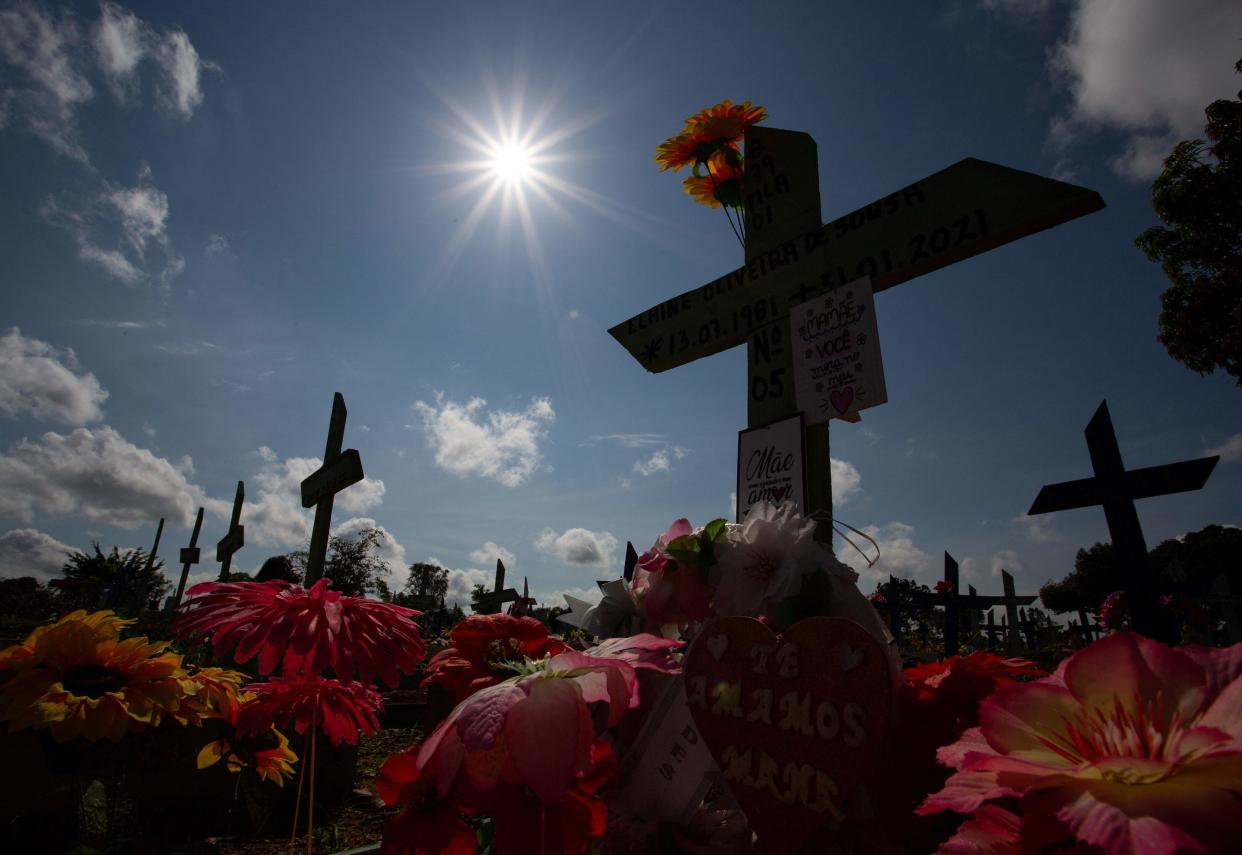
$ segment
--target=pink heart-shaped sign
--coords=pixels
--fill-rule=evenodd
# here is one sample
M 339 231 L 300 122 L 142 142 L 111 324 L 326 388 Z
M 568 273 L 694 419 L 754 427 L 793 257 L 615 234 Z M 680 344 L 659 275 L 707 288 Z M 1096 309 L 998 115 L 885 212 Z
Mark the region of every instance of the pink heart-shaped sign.
M 688 704 L 699 730 L 766 853 L 797 853 L 821 830 L 838 828 L 852 812 L 877 801 L 867 794 L 868 776 L 873 774 L 892 711 L 893 695 L 888 662 L 883 647 L 858 624 L 841 618 L 818 617 L 799 622 L 779 638 L 758 620 L 729 616 L 706 625 L 687 654 L 684 665 Z
M 841 390 L 833 390 L 829 397 L 831 406 L 839 413 L 844 413 L 848 411 L 854 399 L 854 391 L 852 386 L 848 386 Z

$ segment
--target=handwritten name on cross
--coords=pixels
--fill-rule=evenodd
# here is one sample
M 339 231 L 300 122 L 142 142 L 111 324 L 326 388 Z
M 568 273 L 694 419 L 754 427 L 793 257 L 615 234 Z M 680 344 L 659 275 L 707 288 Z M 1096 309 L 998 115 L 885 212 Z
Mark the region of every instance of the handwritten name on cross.
M 793 365 L 788 328 L 790 308 L 868 274 L 876 293 L 926 273 L 1105 207 L 1102 198 L 1092 190 L 970 158 L 821 226 L 816 144 L 806 133 L 756 126 L 746 133 L 746 262 L 743 267 L 647 310 L 612 328 L 610 332 L 649 372 L 658 373 L 748 342 L 748 427 L 755 427 L 794 415 L 798 411 L 793 386 Z M 831 489 L 827 423 L 806 427 L 806 464 L 809 510 L 831 515 Z M 831 521 L 823 519 L 815 537 L 831 540 Z
M 179 558 L 182 568 L 176 593 L 169 601 L 168 610 L 174 609 L 181 603 L 191 565 L 199 563 L 200 559 L 200 550 L 197 545 L 198 538 L 201 530 L 204 514 L 204 507 L 199 507 L 193 528 L 189 546 L 180 549 Z
M 322 577 L 325 563 L 335 494 L 365 478 L 358 450 L 353 449 L 341 450 L 347 413 L 342 393 L 336 392 L 334 398 L 329 430 L 322 466 L 301 482 L 301 500 L 304 508 L 315 507 L 316 511 L 307 563 L 307 569 L 304 584 L 308 586 Z
M 514 602 L 519 599 L 518 591 L 512 588 L 503 588 L 506 571 L 502 561 L 497 558 L 494 588 L 492 592 L 481 595 L 473 607 L 476 614 L 498 614 L 505 603 Z
M 244 481 L 239 481 L 236 490 L 231 516 L 229 528 L 224 538 L 218 541 L 216 549 L 216 560 L 221 563 L 219 581 L 228 582 L 232 556 L 245 545 L 244 526 L 240 524 L 240 516 L 244 501 Z
M 1116 557 L 1119 575 L 1118 587 L 1124 591 L 1134 630 L 1166 643 L 1175 643 L 1176 630 L 1169 619 L 1162 616 L 1154 579 L 1148 560 L 1147 548 L 1134 504 L 1137 499 L 1201 489 L 1220 458 L 1216 456 L 1127 471 L 1124 466 L 1106 402 L 1101 403 L 1085 430 L 1094 477 L 1044 486 L 1027 513 L 1031 515 L 1102 505 Z

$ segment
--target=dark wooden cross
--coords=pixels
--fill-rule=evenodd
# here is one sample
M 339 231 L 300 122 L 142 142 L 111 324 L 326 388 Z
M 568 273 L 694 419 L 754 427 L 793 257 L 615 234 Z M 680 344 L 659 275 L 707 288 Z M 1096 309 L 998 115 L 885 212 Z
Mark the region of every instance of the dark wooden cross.
M 128 587 L 129 580 L 128 575 L 128 564 L 122 564 L 107 597 L 106 606 L 111 609 L 119 604 Z M 148 555 L 144 570 L 144 578 L 149 578 L 158 550 L 165 521 L 164 517 L 160 518 L 152 549 Z
M 1032 515 L 1102 505 L 1112 541 L 1118 574 L 1117 587 L 1124 592 L 1134 629 L 1147 636 L 1170 644 L 1175 642 L 1177 632 L 1172 620 L 1162 613 L 1144 538 L 1133 501 L 1138 499 L 1201 489 L 1220 458 L 1216 456 L 1127 471 L 1124 467 L 1106 402 L 1102 402 L 1084 431 L 1095 477 L 1043 486 L 1028 512 Z
M 506 571 L 502 561 L 498 557 L 496 567 L 494 591 L 481 596 L 473 606 L 474 611 L 479 614 L 492 614 L 499 613 L 504 603 L 513 602 L 519 599 L 518 592 L 512 588 L 505 589 L 503 585 Z
M 997 628 L 993 611 L 989 609 L 987 613 L 987 619 L 986 632 L 988 640 L 988 648 L 993 651 L 997 646 L 996 642 Z
M 308 587 L 323 576 L 335 494 L 362 480 L 364 475 L 359 452 L 354 449 L 342 450 L 343 439 L 347 412 L 342 393 L 336 392 L 334 397 L 329 430 L 322 466 L 301 482 L 301 501 L 304 508 L 316 507 L 316 512 L 308 556 L 306 576 L 303 584 Z
M 638 561 L 638 555 L 631 542 L 627 541 L 626 550 L 626 556 L 623 571 L 623 577 L 626 582 L 632 582 L 633 573 Z
M 200 559 L 200 550 L 197 545 L 198 538 L 200 533 L 204 515 L 204 508 L 200 507 L 197 512 L 196 520 L 193 527 L 189 546 L 180 550 L 179 559 L 183 566 L 176 592 L 169 602 L 169 610 L 175 609 L 182 600 L 189 572 L 192 565 L 199 563 Z
M 1105 204 L 1095 191 L 969 158 L 822 226 L 816 144 L 809 134 L 757 126 L 746 132 L 746 244 L 745 265 L 707 284 L 666 301 L 612 328 L 610 332 L 649 372 L 658 373 L 747 342 L 748 352 L 748 426 L 757 427 L 794 415 L 798 410 L 794 391 L 789 309 L 863 276 L 870 276 L 875 292 L 1102 208 Z M 827 423 L 806 427 L 806 478 L 809 507 L 801 510 L 818 517 L 817 539 L 830 543 L 832 507 Z
M 218 541 L 216 549 L 216 560 L 221 563 L 219 581 L 228 582 L 232 556 L 244 546 L 244 526 L 240 524 L 240 518 L 242 507 L 244 503 L 244 481 L 239 481 L 236 490 L 229 527 L 225 537 Z
M 524 577 L 524 585 L 522 595 L 512 602 L 509 607 L 508 614 L 514 616 L 520 617 L 529 615 L 532 607 L 537 604 L 536 599 L 529 596 L 528 577 Z
M 1080 608 L 1077 610 L 1079 621 L 1079 628 L 1084 640 L 1086 644 L 1090 644 L 1099 637 L 1100 631 L 1099 624 L 1091 622 L 1085 609 Z

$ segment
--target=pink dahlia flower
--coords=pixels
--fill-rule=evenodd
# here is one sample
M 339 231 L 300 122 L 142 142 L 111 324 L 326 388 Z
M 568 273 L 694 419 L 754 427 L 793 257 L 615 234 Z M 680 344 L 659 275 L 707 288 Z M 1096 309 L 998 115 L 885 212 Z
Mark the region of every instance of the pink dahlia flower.
M 940 749 L 940 761 L 956 769 L 943 790 L 930 796 L 918 811 L 923 814 L 951 810 L 983 818 L 981 808 L 996 799 L 1017 798 L 1022 819 L 1016 842 L 1024 852 L 1086 844 L 1108 853 L 1141 852 L 1145 855 L 1235 851 L 1242 828 L 1238 813 L 1242 788 L 1242 643 L 1227 649 L 1170 648 L 1134 633 L 1119 633 L 1096 642 L 1063 662 L 1056 673 L 1042 680 L 1005 686 L 980 706 L 980 727 L 969 729 L 958 742 Z
M 559 801 L 574 781 L 592 770 L 592 748 L 597 739 L 590 705 L 604 705 L 608 728 L 617 724 L 626 710 L 639 705 L 638 682 L 634 669 L 622 659 L 604 659 L 569 650 L 536 664 L 539 670 L 479 690 L 458 705 L 421 747 L 416 758 L 419 773 L 429 772 L 437 778 L 439 796 L 444 799 L 462 774 L 473 791 L 487 792 L 502 784 L 526 784 L 544 803 Z
M 399 673 L 412 673 L 425 654 L 425 646 L 418 626 L 411 618 L 421 615 L 421 611 L 328 590 L 328 579 L 319 579 L 309 589 L 283 581 L 198 584 L 189 589 L 190 599 L 179 607 L 183 612 L 173 624 L 173 633 L 178 639 L 201 633 L 209 638 L 217 656 L 235 647 L 234 659 L 239 665 L 257 656 L 260 674 L 268 675 L 280 664 L 283 676 L 318 675 L 329 665 L 342 680 L 357 675 L 363 683 L 372 684 L 377 676 L 392 688 L 398 687 Z

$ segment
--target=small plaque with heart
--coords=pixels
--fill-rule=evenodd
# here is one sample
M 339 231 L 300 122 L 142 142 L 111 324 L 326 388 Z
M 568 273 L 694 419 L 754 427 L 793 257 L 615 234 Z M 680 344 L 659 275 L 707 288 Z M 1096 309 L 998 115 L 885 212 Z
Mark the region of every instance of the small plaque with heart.
M 698 729 L 767 853 L 800 853 L 813 836 L 840 827 L 860 806 L 877 801 L 867 791 L 893 710 L 893 690 L 886 650 L 858 623 L 840 618 L 816 617 L 798 623 L 778 637 L 763 624 L 750 618 L 726 617 L 706 625 L 685 657 L 684 668 L 688 703 Z

